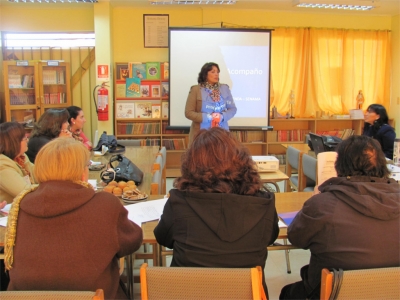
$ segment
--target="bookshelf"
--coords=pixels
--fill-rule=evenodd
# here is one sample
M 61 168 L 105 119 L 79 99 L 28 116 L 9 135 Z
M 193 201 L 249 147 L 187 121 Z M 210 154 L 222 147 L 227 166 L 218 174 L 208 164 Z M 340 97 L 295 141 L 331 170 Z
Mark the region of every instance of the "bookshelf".
M 141 145 L 150 145 L 165 146 L 167 150 L 167 169 L 175 169 L 180 168 L 180 158 L 188 144 L 188 133 L 181 130 L 167 130 L 169 111 L 169 66 L 167 62 L 124 62 L 115 64 L 115 102 L 115 109 L 115 134 L 118 139 L 136 139 L 141 141 Z
M 46 110 L 50 108 L 65 108 L 71 105 L 70 78 L 70 72 L 69 63 L 54 61 L 3 61 L 4 76 L 5 96 L 5 109 L 6 121 L 16 121 L 24 124 L 27 129 L 31 129 L 33 125 Z

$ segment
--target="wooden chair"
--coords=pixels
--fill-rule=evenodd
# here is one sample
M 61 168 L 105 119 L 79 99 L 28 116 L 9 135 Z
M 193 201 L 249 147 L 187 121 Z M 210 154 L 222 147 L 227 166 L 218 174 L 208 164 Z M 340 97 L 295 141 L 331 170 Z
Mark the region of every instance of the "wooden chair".
M 198 300 L 209 299 L 266 299 L 262 283 L 262 273 L 260 267 L 250 268 L 206 268 L 184 267 L 148 267 L 147 264 L 143 264 L 140 269 L 140 279 L 142 300 L 161 299 L 173 299 L 177 300 L 184 299 Z
M 104 293 L 102 289 L 98 289 L 94 292 L 90 291 L 8 291 L 0 292 L 0 299 L 5 300 L 104 300 Z
M 286 174 L 289 178 L 290 179 L 286 181 L 286 185 L 285 190 L 287 192 L 291 191 L 292 189 L 296 191 L 298 190 L 301 183 L 300 182 L 300 177 L 299 175 L 301 171 L 301 160 L 303 153 L 299 150 L 290 146 L 287 148 L 286 155 Z M 293 174 L 295 169 L 296 171 L 297 169 L 297 174 Z
M 300 186 L 299 191 L 306 192 L 313 191 L 317 181 L 317 159 L 307 154 L 303 154 L 302 159 L 302 166 L 301 173 L 299 173 L 301 185 Z
M 391 268 L 385 268 L 367 269 L 343 271 L 341 279 L 337 275 L 336 280 L 334 274 L 327 269 L 322 270 L 320 300 L 337 299 L 369 299 L 373 300 L 378 299 L 400 299 L 400 267 L 393 267 Z M 335 296 L 330 298 L 332 292 L 334 288 L 336 289 Z

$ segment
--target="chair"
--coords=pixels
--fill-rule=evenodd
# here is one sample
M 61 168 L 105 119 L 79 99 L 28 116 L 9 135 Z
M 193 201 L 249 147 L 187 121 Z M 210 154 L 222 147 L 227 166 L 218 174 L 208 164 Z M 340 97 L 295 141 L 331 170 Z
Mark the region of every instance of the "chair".
M 164 145 L 159 151 L 157 155 L 162 157 L 162 163 L 161 167 L 162 171 L 162 188 L 161 190 L 162 194 L 166 194 L 167 193 L 166 188 L 166 167 L 167 153 L 166 148 Z
M 98 289 L 94 292 L 90 291 L 8 291 L 0 292 L 0 299 L 5 300 L 57 300 L 104 300 L 104 293 L 102 289 Z
M 289 179 L 286 183 L 285 191 L 288 192 L 292 190 L 298 190 L 300 185 L 299 179 L 300 179 L 299 175 L 301 170 L 301 158 L 303 154 L 301 151 L 291 146 L 290 145 L 287 149 L 286 154 L 286 174 L 289 178 Z M 292 170 L 293 172 L 295 168 L 297 171 L 297 175 L 292 175 Z
M 337 288 L 336 293 L 336 297 L 331 297 L 334 299 L 394 299 L 400 299 L 400 267 L 394 267 L 390 268 L 383 268 L 367 269 L 343 271 L 341 278 L 341 284 L 336 280 L 334 278 L 334 274 L 327 269 L 322 269 L 320 300 L 326 300 L 330 299 L 333 288 Z
M 141 140 L 139 139 L 120 139 L 122 140 L 117 140 L 117 143 L 124 146 L 141 146 Z
M 177 300 L 182 299 L 202 299 L 266 299 L 262 283 L 262 273 L 260 267 L 250 268 L 207 268 L 185 267 L 148 267 L 147 264 L 143 264 L 140 269 L 140 279 L 142 300 L 161 299 L 173 299 Z
M 156 156 L 156 159 L 153 165 L 153 174 L 151 186 L 151 194 L 155 194 L 159 195 L 162 194 L 163 185 L 162 170 L 162 156 Z
M 300 180 L 301 184 L 299 190 L 299 191 L 308 192 L 313 191 L 317 181 L 317 159 L 307 154 L 303 154 L 302 159 L 302 168 L 301 172 L 299 176 L 301 176 Z

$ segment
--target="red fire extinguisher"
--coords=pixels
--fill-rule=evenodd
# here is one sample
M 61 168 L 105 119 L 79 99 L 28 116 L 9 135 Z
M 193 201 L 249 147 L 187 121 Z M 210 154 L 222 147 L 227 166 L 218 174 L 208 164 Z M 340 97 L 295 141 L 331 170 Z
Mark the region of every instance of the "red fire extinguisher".
M 108 90 L 106 87 L 106 83 L 108 82 L 105 82 L 100 85 L 98 85 L 94 88 L 93 92 L 93 96 L 99 121 L 107 121 L 108 119 Z M 96 95 L 96 90 L 99 86 L 100 87 L 97 92 L 97 102 L 96 100 L 95 93 Z

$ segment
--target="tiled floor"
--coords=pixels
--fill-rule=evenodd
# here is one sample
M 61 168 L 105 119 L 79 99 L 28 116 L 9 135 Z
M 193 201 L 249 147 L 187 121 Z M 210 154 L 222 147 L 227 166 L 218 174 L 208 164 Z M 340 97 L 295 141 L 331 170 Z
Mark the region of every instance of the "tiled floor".
M 292 250 L 289 252 L 292 274 L 287 274 L 285 255 L 284 251 L 281 250 L 277 251 L 269 251 L 268 257 L 264 271 L 269 292 L 269 299 L 273 300 L 278 299 L 282 287 L 286 285 L 300 280 L 300 270 L 302 266 L 308 264 L 310 256 L 310 252 L 306 250 L 297 249 L 299 250 Z M 139 284 L 135 284 L 135 299 L 140 299 L 140 288 Z M 167 178 L 167 191 L 172 188 L 172 184 L 173 178 Z M 137 260 L 134 267 L 138 269 L 143 262 L 142 260 Z M 171 257 L 167 257 L 167 265 L 170 264 Z M 279 186 L 282 191 L 284 186 Z M 139 270 L 135 270 L 135 272 Z

